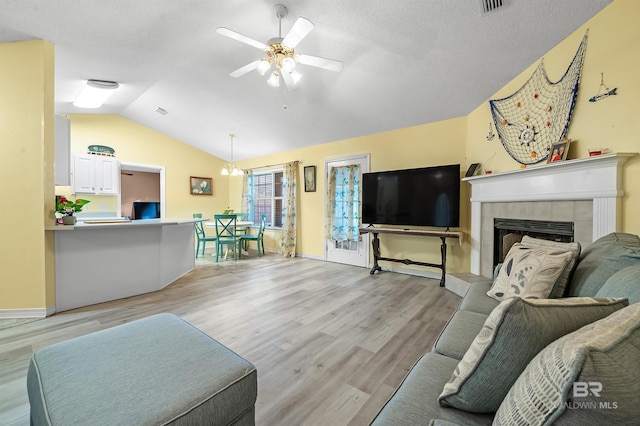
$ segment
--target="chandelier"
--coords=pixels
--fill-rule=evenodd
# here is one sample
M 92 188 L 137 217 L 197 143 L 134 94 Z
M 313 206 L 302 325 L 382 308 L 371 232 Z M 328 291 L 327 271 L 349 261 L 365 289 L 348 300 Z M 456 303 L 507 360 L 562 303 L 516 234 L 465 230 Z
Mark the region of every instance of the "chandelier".
M 244 175 L 243 169 L 238 169 L 235 164 L 233 158 L 234 158 L 233 153 L 233 140 L 235 136 L 234 134 L 229 134 L 230 138 L 231 148 L 231 163 L 226 163 L 224 167 L 223 167 L 221 171 L 221 175 L 227 176 L 229 175 L 233 176 L 237 176 Z

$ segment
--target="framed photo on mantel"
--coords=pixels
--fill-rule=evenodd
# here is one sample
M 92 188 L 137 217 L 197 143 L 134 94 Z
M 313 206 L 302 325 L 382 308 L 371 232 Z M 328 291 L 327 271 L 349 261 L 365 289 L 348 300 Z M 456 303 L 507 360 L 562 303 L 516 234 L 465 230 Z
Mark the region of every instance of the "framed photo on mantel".
M 548 158 L 547 163 L 551 163 L 555 162 L 564 161 L 567 159 L 569 148 L 571 141 L 569 140 L 562 140 L 552 145 L 549 154 Z
M 213 183 L 212 178 L 204 177 L 198 177 L 190 176 L 190 193 L 193 195 L 213 195 Z

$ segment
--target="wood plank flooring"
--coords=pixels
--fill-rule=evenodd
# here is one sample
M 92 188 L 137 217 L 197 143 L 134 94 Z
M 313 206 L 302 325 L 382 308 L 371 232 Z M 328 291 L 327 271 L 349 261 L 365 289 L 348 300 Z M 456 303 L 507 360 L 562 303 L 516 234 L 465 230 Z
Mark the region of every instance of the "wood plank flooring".
M 258 371 L 258 397 L 256 405 L 256 424 L 261 425 L 368 425 L 421 354 L 430 350 L 436 337 L 459 303 L 460 297 L 438 286 L 437 280 L 386 272 L 372 276 L 367 269 L 307 259 L 285 259 L 273 253 L 258 259 L 253 251 L 251 257 L 235 262 L 228 260 L 217 263 L 209 256 L 198 259 L 195 269 L 162 291 L 59 313 L 51 317 L 32 321 L 0 320 L 0 425 L 29 425 L 29 406 L 26 391 L 26 373 L 31 352 L 55 343 L 161 312 L 170 312 L 180 316 L 254 364 Z

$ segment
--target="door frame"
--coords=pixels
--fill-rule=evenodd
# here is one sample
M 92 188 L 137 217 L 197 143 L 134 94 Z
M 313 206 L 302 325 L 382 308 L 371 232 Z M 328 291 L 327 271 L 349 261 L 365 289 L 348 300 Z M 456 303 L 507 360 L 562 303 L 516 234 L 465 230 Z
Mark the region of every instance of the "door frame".
M 120 171 L 148 172 L 149 173 L 158 173 L 160 181 L 160 196 L 161 218 L 163 220 L 166 216 L 165 176 L 165 167 L 163 166 L 129 162 L 120 162 Z M 121 216 L 121 191 L 118 191 L 117 200 L 117 216 Z
M 331 158 L 325 159 L 324 168 L 324 187 L 328 189 L 329 165 L 330 163 L 339 162 L 344 162 L 348 163 L 355 160 L 362 162 L 366 165 L 366 171 L 362 169 L 361 173 L 366 173 L 370 171 L 370 153 L 366 153 L 362 154 L 357 154 L 349 156 Z M 365 265 L 353 265 L 358 266 L 370 267 L 370 255 L 369 234 L 363 234 L 360 241 L 363 258 L 367 261 Z M 325 221 L 324 226 L 327 226 L 326 220 L 328 212 L 328 208 L 327 204 L 328 198 L 327 191 L 325 191 L 323 202 L 323 209 Z M 323 257 L 324 261 L 328 261 L 328 255 L 327 240 L 324 236 L 324 231 L 323 233 Z

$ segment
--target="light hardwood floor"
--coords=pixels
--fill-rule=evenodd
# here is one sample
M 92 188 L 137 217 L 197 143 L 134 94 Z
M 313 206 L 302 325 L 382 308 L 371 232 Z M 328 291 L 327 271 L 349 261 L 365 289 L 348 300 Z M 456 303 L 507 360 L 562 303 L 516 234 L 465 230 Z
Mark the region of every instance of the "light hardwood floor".
M 227 260 L 216 264 L 210 256 L 198 259 L 195 269 L 162 291 L 59 313 L 51 317 L 32 321 L 0 320 L 0 425 L 29 425 L 29 408 L 26 390 L 26 373 L 31 352 L 55 343 L 161 312 L 177 314 L 254 364 L 258 371 L 258 397 L 256 405 L 256 424 L 261 425 L 368 425 L 421 354 L 430 350 L 435 339 L 461 298 L 438 286 L 437 280 L 386 272 L 370 275 L 367 269 L 307 259 L 285 259 L 273 253 L 258 259 L 254 253 L 238 262 Z

